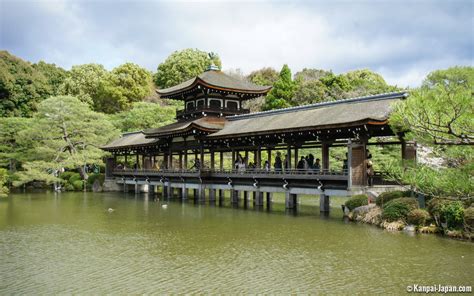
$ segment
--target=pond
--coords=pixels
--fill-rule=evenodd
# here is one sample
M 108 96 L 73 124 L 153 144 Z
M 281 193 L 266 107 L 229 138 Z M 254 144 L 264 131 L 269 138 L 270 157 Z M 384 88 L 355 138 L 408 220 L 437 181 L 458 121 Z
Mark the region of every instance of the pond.
M 319 215 L 319 198 L 306 196 L 302 198 L 299 211 L 296 215 L 285 213 L 283 204 L 278 197 L 271 212 L 231 207 L 228 203 L 221 207 L 207 204 L 194 204 L 192 200 L 184 203 L 177 201 L 155 201 L 147 196 L 121 193 L 43 193 L 14 194 L 0 201 L 0 294 L 101 293 L 140 294 L 145 293 L 266 293 L 372 294 L 376 293 L 403 294 L 409 284 L 473 285 L 474 275 L 474 244 L 431 235 L 412 235 L 402 232 L 392 233 L 373 226 L 344 222 L 340 205 L 342 199 L 333 199 L 329 216 Z

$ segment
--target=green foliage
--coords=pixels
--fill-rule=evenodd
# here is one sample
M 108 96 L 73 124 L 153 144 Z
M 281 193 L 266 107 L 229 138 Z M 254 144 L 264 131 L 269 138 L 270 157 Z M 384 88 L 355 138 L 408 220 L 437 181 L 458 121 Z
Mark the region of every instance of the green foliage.
M 31 116 L 36 110 L 38 103 L 53 93 L 47 79 L 42 73 L 38 71 L 29 63 L 12 55 L 6 51 L 0 51 L 0 117 L 13 116 Z
M 157 72 L 154 78 L 154 81 L 157 86 L 161 88 L 165 88 L 173 86 L 199 75 L 203 72 L 213 63 L 221 69 L 221 61 L 217 54 L 210 53 L 212 54 L 210 55 L 206 52 L 195 49 L 185 49 L 183 50 L 174 52 L 162 63 L 158 67 Z
M 443 203 L 441 206 L 440 212 L 440 216 L 445 219 L 446 222 L 449 229 L 456 229 L 461 227 L 463 223 L 464 217 L 464 210 L 462 202 L 458 201 L 451 201 L 449 202 Z
M 84 188 L 84 184 L 82 180 L 75 180 L 75 181 L 71 183 L 74 188 L 74 190 L 79 191 L 83 190 Z
M 79 178 L 80 180 L 80 174 L 76 173 L 78 172 L 71 171 L 68 171 L 61 173 L 59 176 L 62 180 L 69 181 L 71 177 L 75 175 L 79 176 L 78 180 Z
M 258 85 L 265 86 L 271 86 L 278 80 L 279 76 L 278 72 L 274 69 L 270 67 L 266 67 L 252 72 L 247 76 L 247 79 L 251 82 Z
M 80 100 L 89 104 L 89 105 L 93 105 L 94 100 L 96 100 L 100 94 L 102 82 L 107 76 L 107 70 L 102 65 L 96 64 L 86 64 L 74 66 L 70 69 L 69 75 L 61 86 L 60 93 L 76 97 Z
M 104 183 L 105 179 L 105 175 L 103 174 L 91 174 L 87 180 L 87 184 L 90 186 L 92 186 L 96 180 L 98 180 L 101 186 Z
M 474 206 L 472 206 L 464 210 L 464 224 L 465 228 L 471 232 L 473 232 L 474 230 Z
M 418 208 L 418 204 L 417 199 L 405 197 L 394 199 L 386 203 L 383 207 L 382 218 L 390 222 L 400 220 L 405 220 L 407 217 L 409 212 L 417 208 Z
M 410 191 L 391 191 L 389 192 L 384 192 L 379 195 L 376 199 L 376 205 L 380 207 L 383 207 L 383 205 L 392 200 L 398 198 L 404 197 L 408 197 L 412 194 L 411 193 Z
M 411 224 L 418 226 L 424 226 L 429 219 L 430 217 L 429 213 L 426 210 L 422 209 L 414 209 L 410 211 L 407 216 L 407 221 L 410 225 Z
M 472 180 L 473 164 L 472 162 L 467 165 L 456 168 L 434 168 L 421 164 L 415 164 L 407 162 L 403 163 L 397 162 L 389 162 L 384 165 L 384 170 L 390 173 L 389 178 L 405 184 L 410 184 L 414 191 L 423 193 L 429 196 L 447 196 L 460 197 L 469 196 L 474 190 L 474 183 Z
M 5 185 L 7 181 L 8 174 L 6 169 L 0 168 L 0 197 L 4 197 L 8 195 L 9 190 Z
M 69 182 L 69 183 L 73 184 L 75 181 L 82 180 L 81 175 L 79 173 L 75 173 L 75 172 L 71 174 L 68 180 Z
M 41 62 L 32 65 L 34 69 L 41 73 L 46 79 L 48 84 L 51 88 L 51 92 L 50 95 L 56 96 L 61 94 L 62 89 L 61 88 L 65 80 L 68 76 L 68 72 L 60 67 L 59 67 L 54 64 L 50 64 L 43 61 L 39 61 Z
M 176 112 L 175 107 L 164 107 L 159 104 L 142 102 L 135 102 L 130 110 L 125 112 L 121 112 L 110 116 L 112 123 L 123 132 L 128 132 L 159 127 L 168 124 L 173 123 Z
M 40 180 L 50 183 L 58 180 L 55 173 L 63 168 L 80 170 L 83 179 L 86 175 L 83 169 L 85 163 L 101 163 L 104 153 L 99 147 L 118 136 L 118 132 L 107 119 L 105 115 L 90 110 L 90 106 L 76 98 L 68 96 L 62 96 L 48 98 L 40 104 L 32 122 L 27 128 L 18 134 L 18 142 L 26 148 L 27 161 L 22 165 L 24 170 L 17 173 L 18 179 L 13 184 L 17 186 L 33 180 Z
M 140 101 L 151 94 L 153 87 L 152 76 L 150 72 L 133 63 L 126 63 L 114 69 L 106 75 L 100 84 L 100 90 L 97 97 L 93 98 L 94 104 L 94 110 L 107 113 L 115 113 L 129 108 L 131 103 Z
M 21 164 L 25 157 L 25 148 L 17 142 L 18 133 L 24 130 L 31 124 L 32 120 L 31 118 L 13 117 L 0 117 L 0 166 L 9 168 L 10 172 L 15 172 Z
M 269 110 L 283 108 L 288 107 L 290 102 L 294 95 L 296 89 L 296 85 L 292 78 L 291 71 L 287 65 L 285 64 L 282 68 L 279 75 L 279 79 L 275 82 L 272 89 L 266 97 L 264 106 L 263 107 L 264 110 Z
M 474 144 L 473 125 L 474 127 L 474 102 L 473 98 L 474 80 L 474 67 L 454 67 L 448 69 L 435 71 L 429 74 L 420 89 L 411 92 L 410 97 L 406 100 L 397 104 L 394 112 L 391 116 L 390 121 L 392 128 L 398 131 L 409 131 L 407 136 L 425 144 L 445 144 L 449 145 Z
M 355 195 L 345 202 L 345 206 L 351 211 L 358 207 L 369 204 L 368 203 L 368 196 L 364 194 L 359 194 L 361 195 Z

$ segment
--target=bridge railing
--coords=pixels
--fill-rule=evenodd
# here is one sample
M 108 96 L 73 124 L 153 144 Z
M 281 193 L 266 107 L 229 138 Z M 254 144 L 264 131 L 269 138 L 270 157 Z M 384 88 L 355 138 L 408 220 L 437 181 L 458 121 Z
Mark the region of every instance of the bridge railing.
M 174 168 L 172 169 L 116 169 L 112 172 L 117 175 L 122 175 L 124 174 L 131 175 L 135 174 L 140 175 L 151 175 L 149 176 L 158 175 L 204 175 L 208 176 L 217 175 L 262 175 L 269 176 L 276 175 L 280 176 L 285 175 L 290 175 L 295 176 L 299 175 L 332 176 L 348 176 L 348 170 L 340 170 L 324 169 L 320 170 L 310 169 L 296 169 L 270 170 L 249 168 L 243 169 L 208 169 L 206 168 L 198 170 L 194 169 L 184 169 Z

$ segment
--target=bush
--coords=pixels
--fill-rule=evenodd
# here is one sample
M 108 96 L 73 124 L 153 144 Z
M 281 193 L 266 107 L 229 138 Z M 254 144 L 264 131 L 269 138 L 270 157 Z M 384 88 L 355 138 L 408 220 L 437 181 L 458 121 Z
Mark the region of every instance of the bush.
M 362 195 L 357 195 L 353 196 L 348 200 L 345 202 L 345 206 L 351 211 L 356 208 L 360 206 L 367 205 L 368 203 L 368 196 L 364 194 L 360 194 Z
M 73 191 L 75 190 L 73 185 L 69 183 L 66 183 L 64 187 L 66 191 Z
M 442 198 L 437 197 L 430 200 L 427 205 L 427 208 L 429 212 L 434 218 L 439 227 L 441 223 L 445 222 L 449 229 L 459 228 L 462 226 L 464 218 L 464 209 L 462 201 L 452 199 Z
M 69 179 L 69 183 L 74 184 L 74 182 L 78 181 L 82 181 L 82 179 L 79 173 L 73 173 Z
M 474 207 L 472 206 L 464 210 L 464 225 L 466 229 L 472 232 L 474 229 Z
M 76 181 L 72 182 L 72 184 L 75 190 L 79 191 L 83 190 L 83 181 L 81 180 L 74 180 Z
M 381 207 L 385 204 L 394 199 L 404 197 L 410 197 L 411 193 L 410 191 L 391 191 L 389 192 L 384 192 L 379 195 L 376 199 L 376 205 L 380 207 Z
M 405 197 L 397 198 L 390 201 L 386 203 L 383 207 L 382 218 L 390 222 L 402 219 L 402 220 L 406 220 L 407 216 L 410 211 L 418 208 L 418 204 L 417 199 Z
M 414 209 L 410 211 L 407 216 L 407 221 L 409 224 L 413 224 L 419 226 L 424 226 L 429 219 L 430 217 L 429 213 L 426 210 L 422 209 Z
M 62 173 L 59 175 L 59 179 L 60 178 L 64 180 L 69 181 L 69 180 L 72 176 L 78 174 L 75 172 L 71 171 L 67 171 Z

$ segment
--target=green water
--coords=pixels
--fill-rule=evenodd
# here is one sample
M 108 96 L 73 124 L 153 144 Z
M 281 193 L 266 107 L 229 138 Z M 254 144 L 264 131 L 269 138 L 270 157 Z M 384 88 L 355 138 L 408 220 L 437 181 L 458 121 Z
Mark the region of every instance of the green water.
M 276 203 L 272 212 L 249 209 L 203 205 L 194 205 L 192 201 L 186 203 L 169 202 L 166 209 L 162 207 L 163 201 L 155 202 L 143 195 L 138 196 L 112 193 L 32 193 L 28 194 L 14 194 L 9 198 L 0 200 L 0 294 L 36 294 L 79 293 L 83 294 L 200 293 L 250 293 L 387 294 L 404 294 L 408 284 L 429 284 L 474 285 L 474 244 L 447 239 L 433 235 L 411 235 L 404 233 L 392 233 L 370 226 L 343 222 L 339 204 L 342 200 L 333 200 L 330 217 L 319 216 L 318 199 L 303 196 L 299 214 L 295 215 L 285 213 L 281 204 Z M 108 213 L 107 208 L 114 208 L 114 212 Z

